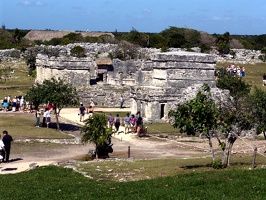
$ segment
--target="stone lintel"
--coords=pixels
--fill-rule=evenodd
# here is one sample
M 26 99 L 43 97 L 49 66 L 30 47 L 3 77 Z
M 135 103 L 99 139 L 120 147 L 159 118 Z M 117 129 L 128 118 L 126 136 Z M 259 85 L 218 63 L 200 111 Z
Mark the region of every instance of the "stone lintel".
M 216 56 L 214 55 L 201 53 L 191 52 L 187 52 L 179 51 L 177 52 L 172 52 L 158 53 L 151 56 L 151 60 L 154 61 L 165 62 L 169 61 L 182 62 L 190 62 L 209 63 L 216 63 Z

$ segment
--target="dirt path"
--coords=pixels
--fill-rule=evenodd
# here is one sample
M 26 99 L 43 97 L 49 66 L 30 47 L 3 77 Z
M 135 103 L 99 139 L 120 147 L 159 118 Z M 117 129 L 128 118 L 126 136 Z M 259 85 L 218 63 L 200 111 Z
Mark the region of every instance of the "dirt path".
M 165 138 L 151 137 L 138 137 L 134 134 L 127 134 L 121 133 L 121 134 L 113 136 L 112 140 L 114 152 L 109 156 L 112 158 L 128 158 L 129 155 L 132 158 L 184 158 L 203 157 L 210 156 L 210 154 L 207 140 L 205 140 L 198 138 L 179 138 L 172 140 Z M 51 145 L 45 144 L 40 146 L 38 151 L 28 153 L 27 149 L 23 152 L 11 153 L 12 162 L 0 164 L 1 174 L 16 173 L 29 170 L 36 165 L 40 166 L 52 164 L 56 164 L 59 162 L 64 162 L 70 160 L 78 159 L 85 155 L 91 149 L 95 149 L 92 144 L 79 145 L 75 144 L 61 145 Z M 266 150 L 266 144 L 264 140 L 252 140 L 244 141 L 238 140 L 234 146 L 234 153 L 251 153 L 256 145 L 260 154 Z M 62 109 L 60 122 L 70 122 L 76 125 L 82 126 L 82 122 L 79 122 L 79 117 L 77 114 L 77 109 L 70 109 Z M 101 112 L 118 111 L 120 109 L 112 108 L 101 108 L 95 111 Z M 76 130 L 68 133 L 80 138 L 80 132 Z M 124 131 L 124 127 L 121 127 L 121 131 Z M 26 148 L 30 148 L 29 144 L 25 147 Z

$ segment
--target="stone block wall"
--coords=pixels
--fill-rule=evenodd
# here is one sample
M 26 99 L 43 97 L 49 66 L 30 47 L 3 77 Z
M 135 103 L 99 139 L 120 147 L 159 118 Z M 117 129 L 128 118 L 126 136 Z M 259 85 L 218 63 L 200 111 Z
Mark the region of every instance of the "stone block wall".
M 141 70 L 137 71 L 136 76 L 136 84 L 132 90 L 132 110 L 133 112 L 141 111 L 143 116 L 146 121 L 154 122 L 158 122 L 167 120 L 169 110 L 179 103 L 180 99 L 184 98 L 182 95 L 183 91 L 190 87 L 194 87 L 196 85 L 201 85 L 206 82 L 211 87 L 215 87 L 214 73 L 216 68 L 216 57 L 212 55 L 206 54 L 186 52 L 169 52 L 167 53 L 158 53 L 151 56 L 151 61 L 142 62 Z M 197 91 L 195 89 L 194 94 L 196 95 Z

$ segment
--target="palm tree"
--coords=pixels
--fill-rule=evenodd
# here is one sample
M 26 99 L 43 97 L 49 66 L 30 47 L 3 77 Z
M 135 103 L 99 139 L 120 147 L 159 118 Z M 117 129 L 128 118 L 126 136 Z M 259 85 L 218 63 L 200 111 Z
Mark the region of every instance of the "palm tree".
M 92 116 L 94 117 L 89 118 L 84 121 L 85 125 L 82 127 L 81 131 L 82 137 L 82 141 L 86 143 L 89 142 L 94 143 L 96 148 L 96 157 L 101 158 L 105 158 L 109 157 L 109 153 L 112 153 L 113 151 L 112 147 L 111 142 L 112 129 L 107 127 L 107 121 L 108 121 L 106 116 L 101 114 L 96 114 Z

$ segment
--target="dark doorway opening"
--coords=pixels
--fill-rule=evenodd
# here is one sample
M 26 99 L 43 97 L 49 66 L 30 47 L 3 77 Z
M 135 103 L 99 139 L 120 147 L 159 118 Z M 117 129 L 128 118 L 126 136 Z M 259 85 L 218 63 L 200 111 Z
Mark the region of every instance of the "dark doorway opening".
M 160 118 L 163 118 L 165 113 L 165 104 L 161 104 L 161 109 L 159 110 L 161 110 L 160 114 Z
M 97 78 L 96 79 L 97 82 L 103 82 L 103 74 L 98 74 Z

